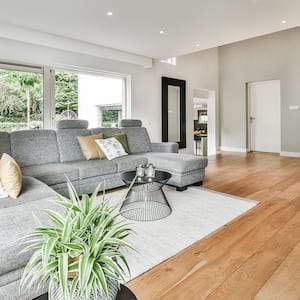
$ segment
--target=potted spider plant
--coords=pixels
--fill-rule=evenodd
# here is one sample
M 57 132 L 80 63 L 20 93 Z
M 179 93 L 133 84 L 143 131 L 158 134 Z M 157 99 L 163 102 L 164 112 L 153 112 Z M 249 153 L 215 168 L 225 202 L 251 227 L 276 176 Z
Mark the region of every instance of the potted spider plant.
M 120 285 L 129 269 L 126 259 L 120 251 L 123 247 L 134 249 L 124 239 L 130 232 L 128 224 L 118 219 L 117 205 L 111 207 L 104 195 L 99 205 L 93 205 L 99 190 L 99 185 L 91 196 L 83 195 L 81 201 L 70 181 L 68 185 L 69 199 L 58 194 L 55 202 L 58 206 L 58 210 L 44 210 L 53 225 L 44 227 L 36 217 L 36 226 L 32 232 L 24 238 L 27 245 L 22 251 L 34 251 L 32 256 L 24 270 L 21 282 L 21 288 L 30 289 L 34 283 L 41 287 L 49 285 L 48 289 L 49 299 L 74 299 L 78 300 L 95 299 L 115 299 Z M 63 213 L 58 212 L 60 208 Z

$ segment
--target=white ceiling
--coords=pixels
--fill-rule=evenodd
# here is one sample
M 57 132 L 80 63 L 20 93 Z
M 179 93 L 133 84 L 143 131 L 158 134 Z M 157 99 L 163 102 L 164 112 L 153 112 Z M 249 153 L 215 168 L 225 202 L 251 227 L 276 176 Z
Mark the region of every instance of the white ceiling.
M 104 46 L 154 58 L 162 58 L 181 55 L 257 36 L 290 28 L 300 26 L 300 0 L 147 0 L 34 0 L 0 0 L 0 23 L 18 26 L 26 29 L 38 31 Z M 109 11 L 113 11 L 113 16 L 109 17 L 105 14 Z M 286 25 L 281 23 L 282 19 L 287 21 Z M 161 35 L 159 30 L 164 30 L 165 34 Z

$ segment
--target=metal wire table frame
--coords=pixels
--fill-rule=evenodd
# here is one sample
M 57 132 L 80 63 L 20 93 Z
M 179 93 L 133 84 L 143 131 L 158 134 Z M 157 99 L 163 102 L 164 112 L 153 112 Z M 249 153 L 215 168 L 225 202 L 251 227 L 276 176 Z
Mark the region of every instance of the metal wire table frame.
M 155 221 L 166 217 L 172 213 L 172 209 L 162 189 L 163 187 L 172 176 L 170 173 L 164 171 L 156 170 L 155 177 L 137 177 L 135 171 L 125 172 L 121 174 L 121 178 L 127 186 L 131 185 L 134 180 L 134 183 L 120 209 L 122 216 L 128 219 L 139 221 Z

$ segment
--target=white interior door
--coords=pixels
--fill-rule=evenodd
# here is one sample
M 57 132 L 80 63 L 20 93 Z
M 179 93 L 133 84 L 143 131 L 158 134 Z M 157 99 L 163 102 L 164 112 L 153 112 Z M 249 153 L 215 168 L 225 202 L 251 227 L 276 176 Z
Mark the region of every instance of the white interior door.
M 249 103 L 248 111 L 249 127 L 248 139 L 249 151 L 255 151 L 279 153 L 281 149 L 281 134 L 280 103 L 280 80 L 272 80 L 270 81 L 265 81 L 250 83 L 248 85 L 248 105 Z

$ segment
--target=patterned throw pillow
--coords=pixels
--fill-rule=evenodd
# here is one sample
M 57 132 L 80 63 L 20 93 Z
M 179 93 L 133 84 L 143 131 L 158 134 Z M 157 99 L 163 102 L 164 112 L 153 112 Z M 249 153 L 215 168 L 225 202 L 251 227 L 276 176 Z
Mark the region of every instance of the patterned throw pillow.
M 108 135 L 104 134 L 104 138 L 106 139 L 108 138 L 115 137 L 122 145 L 124 149 L 127 153 L 129 153 L 129 149 L 127 141 L 127 137 L 125 133 L 117 133 L 113 135 Z
M 112 137 L 112 138 L 103 139 L 95 140 L 95 141 L 99 147 L 105 155 L 109 161 L 115 158 L 123 156 L 128 155 L 124 149 L 122 145 L 116 138 Z

